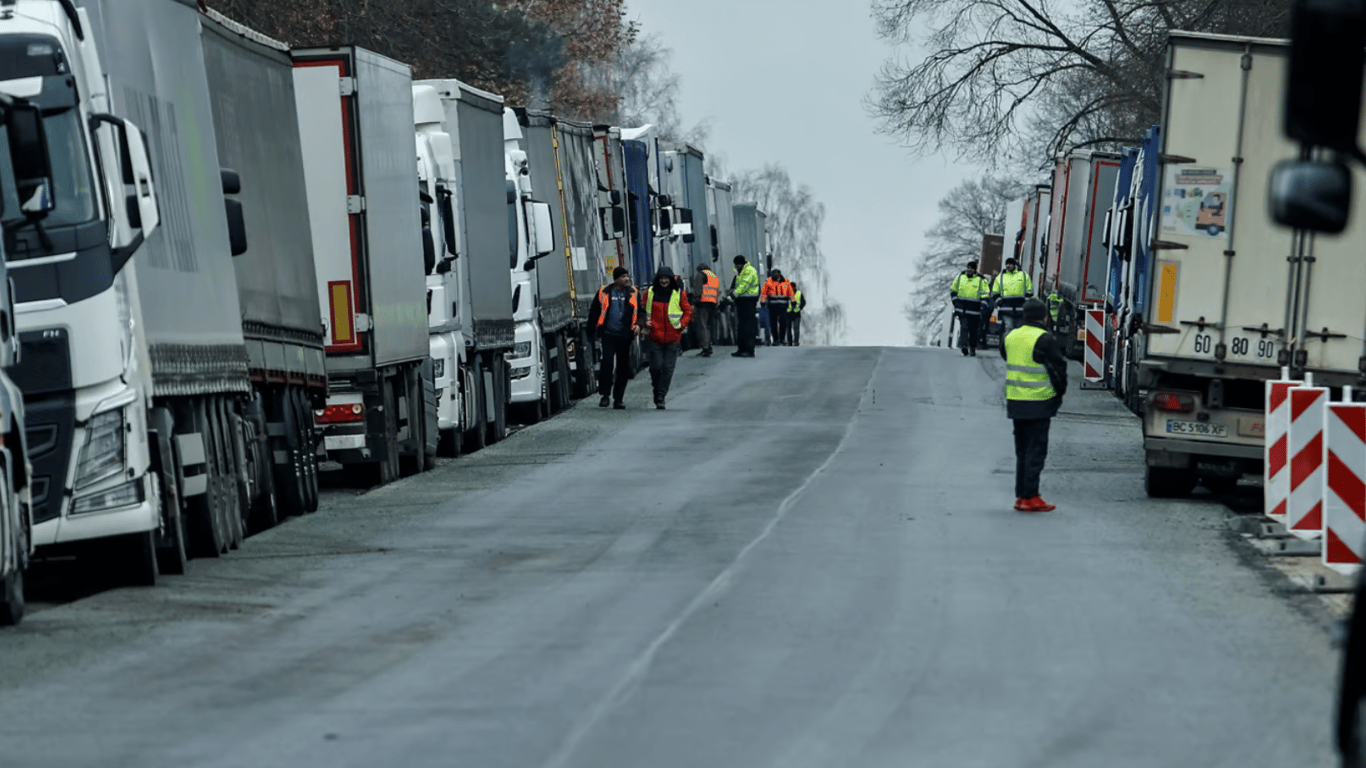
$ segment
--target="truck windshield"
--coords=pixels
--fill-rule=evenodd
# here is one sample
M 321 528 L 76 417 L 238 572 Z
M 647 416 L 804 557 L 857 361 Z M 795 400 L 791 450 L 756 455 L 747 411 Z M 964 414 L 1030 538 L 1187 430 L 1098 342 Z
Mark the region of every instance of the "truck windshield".
M 78 109 L 72 108 L 43 116 L 49 146 L 53 196 L 55 207 L 43 221 L 43 225 L 48 228 L 68 226 L 88 222 L 96 218 L 95 189 Z

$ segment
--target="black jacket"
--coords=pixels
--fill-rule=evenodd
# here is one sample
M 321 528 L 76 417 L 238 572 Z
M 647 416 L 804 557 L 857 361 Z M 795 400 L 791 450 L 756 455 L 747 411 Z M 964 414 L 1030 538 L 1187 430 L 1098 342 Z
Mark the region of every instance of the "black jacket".
M 1046 401 L 1027 401 L 1007 400 L 1007 417 L 1013 419 L 1041 419 L 1054 417 L 1059 409 L 1068 384 L 1068 379 L 1064 340 L 1054 333 L 1045 332 L 1034 345 L 1034 361 L 1045 368 L 1051 384 L 1056 393 L 1055 397 Z M 1026 323 L 1035 327 L 1045 327 L 1041 324 Z

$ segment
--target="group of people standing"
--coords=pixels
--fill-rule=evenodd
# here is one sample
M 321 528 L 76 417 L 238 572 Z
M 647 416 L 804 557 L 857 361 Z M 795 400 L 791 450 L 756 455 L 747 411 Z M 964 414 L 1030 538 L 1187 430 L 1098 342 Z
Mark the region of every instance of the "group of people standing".
M 734 303 L 736 311 L 736 357 L 754 358 L 760 314 L 766 314 L 768 324 L 781 317 L 771 328 L 764 328 L 780 344 L 794 346 L 799 344 L 801 312 L 806 303 L 801 291 L 777 270 L 771 270 L 768 282 L 761 287 L 757 271 L 742 255 L 734 257 L 736 277 L 723 298 L 719 278 L 707 265 L 697 265 L 699 290 L 690 298 L 681 279 L 668 266 L 659 266 L 649 287 L 637 291 L 625 266 L 614 268 L 611 282 L 601 287 L 590 308 L 589 327 L 602 344 L 602 358 L 599 371 L 599 406 L 625 409 L 624 393 L 631 375 L 630 358 L 633 339 L 640 336 L 649 366 L 656 409 L 664 410 L 684 333 L 696 315 L 698 321 L 694 328 L 701 358 L 713 355 L 712 337 L 723 300 Z
M 1019 270 L 1018 261 L 1012 257 L 1005 260 L 1003 271 L 994 278 L 977 272 L 978 262 L 974 260 L 967 263 L 965 270 L 955 277 L 950 289 L 950 295 L 959 327 L 959 347 L 964 356 L 975 356 L 977 348 L 985 345 L 986 323 L 993 309 L 997 311 L 1002 323 L 1002 338 L 1022 322 L 1022 310 L 1027 299 L 1033 296 L 1034 288 L 1029 274 Z

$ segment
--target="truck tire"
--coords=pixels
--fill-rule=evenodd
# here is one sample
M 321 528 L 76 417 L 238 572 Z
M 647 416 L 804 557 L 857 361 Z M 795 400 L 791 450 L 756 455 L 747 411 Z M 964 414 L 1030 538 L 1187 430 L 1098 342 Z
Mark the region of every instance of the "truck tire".
M 301 515 L 307 513 L 306 472 L 304 467 L 305 437 L 306 433 L 299 420 L 299 414 L 293 390 L 288 388 L 273 395 L 273 416 L 277 418 L 283 433 L 277 440 L 276 446 L 286 455 L 286 464 L 274 464 L 275 486 L 279 491 L 285 514 Z
M 582 399 L 590 396 L 595 388 L 594 384 L 596 369 L 596 363 L 594 351 L 594 343 L 590 337 L 587 330 L 583 328 L 576 338 L 574 351 L 575 365 L 573 384 L 571 395 L 573 399 Z
M 302 510 L 305 514 L 315 512 L 319 507 L 319 474 L 316 448 L 318 443 L 317 427 L 305 391 L 291 390 L 293 397 L 299 430 L 299 445 L 302 474 L 301 478 Z
M 422 381 L 415 370 L 408 373 L 405 380 L 407 409 L 406 418 L 408 422 L 410 438 L 415 444 L 412 455 L 402 458 L 402 475 L 407 476 L 419 474 L 432 468 L 427 451 L 426 438 L 426 415 Z
M 471 375 L 473 383 L 470 394 L 473 399 L 474 422 L 468 425 L 463 444 L 469 446 L 475 451 L 487 446 L 487 433 L 486 426 L 487 402 L 483 370 L 483 357 L 475 355 L 472 362 L 473 369 Z
M 400 458 L 398 454 L 396 402 L 392 381 L 386 379 L 381 382 L 385 428 L 385 454 L 376 462 L 355 465 L 359 475 L 365 483 L 373 487 L 379 487 L 390 484 L 398 479 L 400 474 Z
M 23 571 L 18 569 L 0 579 L 0 626 L 16 626 L 21 622 L 25 611 L 25 604 L 23 578 Z
M 205 493 L 192 497 L 187 504 L 187 529 L 191 554 L 196 557 L 219 557 L 226 548 L 226 538 L 220 512 L 218 481 L 219 473 L 209 432 L 209 422 L 202 402 L 194 399 L 186 410 L 190 417 L 184 422 L 200 435 L 205 455 L 205 471 L 207 475 L 207 487 Z
M 563 411 L 568 405 L 565 390 L 566 379 L 565 358 L 565 344 L 563 335 L 556 333 L 553 338 L 553 346 L 548 345 L 547 350 L 553 350 L 553 355 L 546 360 L 547 393 L 549 404 L 549 414 L 553 415 Z
M 175 473 L 172 471 L 170 484 L 161 477 L 153 477 L 154 483 L 161 505 L 164 529 L 157 552 L 159 571 L 164 574 L 183 575 L 187 570 L 189 557 L 187 548 L 185 530 L 186 526 L 184 514 L 180 508 L 179 496 L 174 484 Z
M 509 386 L 508 373 L 508 367 L 502 357 L 498 356 L 491 365 L 493 420 L 488 425 L 488 431 L 487 444 L 493 444 L 499 442 L 507 436 L 508 390 Z
M 1188 496 L 1194 488 L 1198 479 L 1194 469 L 1181 469 L 1165 467 L 1155 467 L 1147 466 L 1145 470 L 1145 490 L 1148 498 L 1178 498 Z

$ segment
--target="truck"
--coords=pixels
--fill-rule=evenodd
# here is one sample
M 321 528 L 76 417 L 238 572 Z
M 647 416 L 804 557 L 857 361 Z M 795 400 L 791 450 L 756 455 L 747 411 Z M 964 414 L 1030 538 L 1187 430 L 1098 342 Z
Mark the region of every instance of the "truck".
M 25 612 L 24 575 L 33 551 L 29 467 L 22 392 L 8 373 L 20 361 L 21 349 L 15 325 L 14 294 L 4 259 L 0 257 L 0 437 L 0 552 L 0 626 L 19 625 Z M 0 256 L 4 255 L 3 241 L 20 228 L 38 226 L 56 208 L 52 190 L 54 178 L 41 109 L 26 100 L 0 97 L 0 225 L 7 237 L 0 239 Z
M 1160 126 L 1153 126 L 1146 133 L 1142 144 L 1126 153 L 1127 176 L 1122 167 L 1117 186 L 1108 231 L 1110 267 L 1106 293 L 1107 331 L 1105 358 L 1107 387 L 1133 412 L 1141 413 L 1142 405 L 1138 384 L 1137 364 L 1146 314 L 1152 250 L 1152 221 L 1156 208 L 1156 190 L 1160 153 Z
M 670 266 L 676 275 L 687 281 L 693 278 L 697 265 L 711 262 L 711 236 L 706 207 L 705 157 L 701 150 L 688 144 L 656 142 L 659 161 L 657 165 L 659 197 L 657 199 L 665 214 L 661 219 L 660 230 L 661 265 Z M 668 219 L 669 227 L 665 231 L 663 219 Z
M 609 187 L 613 189 L 624 188 L 627 192 L 629 242 L 617 241 L 617 257 L 620 263 L 628 263 L 637 284 L 644 284 L 652 278 L 657 264 L 656 233 L 658 228 L 657 203 L 658 191 L 655 185 L 652 159 L 655 146 L 653 125 L 630 129 L 619 129 L 621 153 L 620 180 L 613 178 L 618 174 L 610 172 L 615 167 L 612 136 L 608 132 L 603 132 L 603 157 L 609 162 L 609 184 L 622 183 L 623 187 Z M 620 262 L 621 258 L 627 258 L 630 262 Z
M 286 46 L 211 11 L 201 21 L 201 39 L 211 103 L 216 150 L 229 185 L 225 206 L 239 208 L 245 225 L 246 248 L 233 259 L 250 388 L 234 405 L 239 422 L 235 449 L 243 453 L 243 471 L 238 474 L 239 495 L 246 512 L 250 532 L 271 528 L 283 515 L 315 512 L 318 506 L 318 449 L 321 437 L 313 418 L 314 406 L 324 402 L 327 389 L 323 331 L 311 233 L 307 213 L 307 194 L 293 80 L 293 65 Z
M 151 0 L 65 2 L 18 0 L 0 16 L 0 42 L 15 51 L 0 73 L 0 90 L 39 98 L 53 155 L 55 207 L 41 223 L 14 234 L 7 255 L 14 284 L 21 357 L 14 378 L 24 392 L 27 440 L 32 450 L 32 541 L 39 554 L 73 553 L 99 556 L 113 581 L 152 585 L 161 572 L 183 572 L 189 552 L 216 557 L 245 536 L 250 499 L 243 494 L 243 477 L 259 477 L 242 447 L 249 437 L 244 406 L 252 391 L 233 256 L 246 252 L 243 210 L 224 194 L 235 190 L 237 175 L 221 171 L 200 32 L 205 16 L 194 2 Z
M 753 265 L 758 273 L 761 284 L 772 265 L 771 256 L 768 251 L 767 228 L 767 214 L 751 201 L 732 204 L 733 217 L 735 222 L 736 234 L 737 255 L 744 256 L 749 264 Z M 722 283 L 722 292 L 728 291 L 732 285 L 728 280 Z M 765 336 L 760 326 L 757 342 L 763 343 Z M 735 278 L 733 269 L 731 279 Z M 736 317 L 737 324 L 740 318 Z
M 1018 227 L 1011 233 L 1012 219 L 1007 221 L 1007 236 L 1013 236 L 1012 252 L 1019 262 L 1020 269 L 1029 275 L 1037 291 L 1043 284 L 1045 268 L 1052 189 L 1050 185 L 1037 185 L 1023 198 Z
M 455 177 L 451 181 L 459 256 L 452 263 L 458 295 L 453 298 L 454 327 L 459 329 L 464 348 L 458 349 L 458 386 L 463 394 L 462 443 L 466 448 L 480 448 L 503 439 L 507 434 L 507 417 L 511 383 L 508 358 L 514 351 L 516 336 L 513 296 L 509 275 L 518 264 L 514 229 L 516 200 L 510 198 L 504 149 L 503 97 L 488 93 L 453 79 L 416 81 L 417 86 L 429 86 L 435 90 L 444 113 L 444 131 L 450 135 Z
M 514 350 L 509 360 L 511 383 L 508 406 L 518 410 L 523 421 L 535 423 L 552 414 L 550 387 L 554 385 L 559 403 L 567 399 L 559 387 L 569 378 L 558 369 L 564 357 L 558 353 L 569 344 L 560 336 L 573 322 L 567 275 L 563 269 L 537 270 L 537 261 L 554 252 L 555 242 L 549 203 L 536 199 L 537 185 L 551 192 L 559 200 L 558 175 L 554 162 L 554 137 L 543 133 L 542 138 L 550 138 L 551 163 L 533 175 L 525 137 L 517 113 L 510 108 L 504 108 L 504 144 L 505 176 L 510 210 L 508 214 L 510 246 L 514 252 L 511 280 L 516 328 Z
M 1103 244 L 1105 214 L 1112 196 L 1120 159 L 1115 153 L 1075 149 L 1058 157 L 1054 167 L 1049 225 L 1047 259 L 1042 281 L 1034 283 L 1034 296 L 1045 297 L 1056 294 L 1059 306 L 1055 328 L 1058 333 L 1068 338 L 1071 355 L 1078 358 L 1081 352 L 1084 308 L 1102 303 L 1108 262 Z
M 739 252 L 733 204 L 732 185 L 707 177 L 707 210 L 710 223 L 712 248 L 709 266 L 718 277 L 722 294 L 728 290 L 735 273 L 733 259 Z M 724 345 L 734 345 L 736 339 L 734 322 L 730 312 L 717 312 L 716 323 L 712 336 L 714 343 Z M 694 293 L 700 294 L 702 285 L 699 280 L 695 285 Z
M 313 418 L 321 428 L 326 457 L 343 465 L 352 476 L 367 484 L 384 484 L 430 466 L 438 446 L 434 369 L 430 355 L 421 204 L 414 140 L 412 81 L 410 67 L 354 45 L 292 50 L 293 76 L 307 194 L 307 210 L 316 270 L 316 287 L 325 335 L 326 396 Z
M 1277 160 L 1298 156 L 1298 147 L 1281 134 L 1279 112 L 1264 105 L 1281 103 L 1289 46 L 1283 41 L 1182 32 L 1170 35 L 1166 64 L 1168 72 L 1157 157 L 1146 160 L 1156 168 L 1154 203 L 1148 217 L 1152 263 L 1146 266 L 1146 311 L 1136 312 L 1137 384 L 1142 404 L 1147 492 L 1154 497 L 1185 494 L 1197 483 L 1226 488 L 1248 473 L 1262 473 L 1264 434 L 1264 381 L 1280 377 L 1284 366 L 1294 378 L 1309 374 L 1320 387 L 1362 386 L 1366 367 L 1361 328 L 1366 326 L 1366 308 L 1356 287 L 1366 278 L 1366 262 L 1361 257 L 1361 215 L 1341 237 L 1302 237 L 1268 218 L 1268 179 Z M 1223 202 L 1223 225 L 1210 226 L 1210 197 Z M 1358 185 L 1364 180 L 1360 169 L 1352 172 Z

